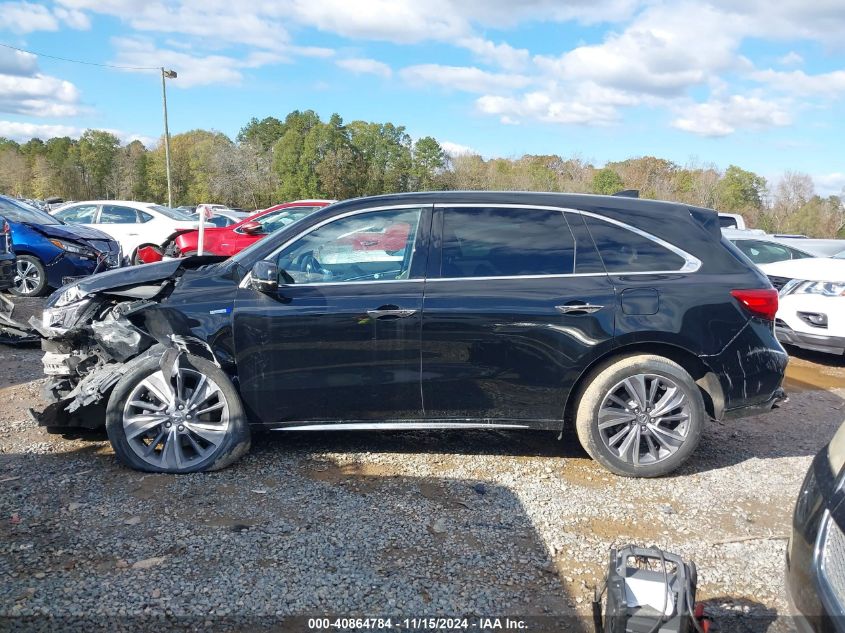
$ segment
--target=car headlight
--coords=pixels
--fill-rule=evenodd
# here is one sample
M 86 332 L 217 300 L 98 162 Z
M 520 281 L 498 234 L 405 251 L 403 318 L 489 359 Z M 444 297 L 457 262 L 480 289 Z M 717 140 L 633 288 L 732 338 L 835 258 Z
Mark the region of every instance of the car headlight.
M 49 241 L 55 246 L 60 249 L 70 253 L 86 257 L 96 257 L 97 255 L 92 249 L 76 243 L 57 239 L 50 239 Z
M 53 304 L 52 307 L 58 308 L 63 307 L 81 300 L 87 297 L 88 293 L 84 291 L 76 284 L 66 287 L 61 293 Z
M 832 297 L 841 296 L 845 296 L 845 282 L 799 281 L 801 280 L 794 280 L 782 289 L 782 295 L 793 294 L 811 294 Z

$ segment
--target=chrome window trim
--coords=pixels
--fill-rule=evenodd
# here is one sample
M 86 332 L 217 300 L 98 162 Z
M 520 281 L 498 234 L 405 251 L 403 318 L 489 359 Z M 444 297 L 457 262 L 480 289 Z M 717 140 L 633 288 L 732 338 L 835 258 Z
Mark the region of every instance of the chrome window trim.
M 565 207 L 542 205 L 503 203 L 435 203 L 430 206 L 435 210 L 453 208 L 511 208 L 556 211 L 591 217 L 623 228 L 654 242 L 681 257 L 685 263 L 680 269 L 675 270 L 581 273 L 497 276 L 445 277 L 429 277 L 424 279 L 356 281 L 334 282 L 318 282 L 293 284 L 298 287 L 371 283 L 394 283 L 481 280 L 480 281 L 585 277 L 647 275 L 670 275 L 697 272 L 701 266 L 701 260 L 668 242 L 643 230 L 620 221 L 591 212 Z M 271 258 L 295 241 L 315 230 L 335 220 L 363 213 L 399 209 L 425 209 L 429 204 L 420 205 L 406 204 L 369 207 L 348 212 L 329 218 L 311 227 L 287 241 L 265 258 Z M 250 271 L 239 284 L 239 288 L 248 288 L 251 278 Z
M 547 210 L 586 216 L 618 226 L 656 243 L 679 256 L 685 261 L 684 265 L 679 270 L 665 271 L 639 271 L 606 273 L 613 276 L 626 275 L 655 274 L 686 273 L 695 272 L 700 269 L 702 262 L 697 258 L 689 253 L 658 237 L 631 225 L 596 213 L 565 207 L 527 204 L 505 203 L 456 203 L 452 204 L 444 203 L 435 203 L 434 209 L 463 208 L 514 208 Z M 466 277 L 465 279 L 479 279 L 479 277 Z M 513 276 L 517 278 L 526 276 Z M 576 276 L 573 274 L 565 276 Z

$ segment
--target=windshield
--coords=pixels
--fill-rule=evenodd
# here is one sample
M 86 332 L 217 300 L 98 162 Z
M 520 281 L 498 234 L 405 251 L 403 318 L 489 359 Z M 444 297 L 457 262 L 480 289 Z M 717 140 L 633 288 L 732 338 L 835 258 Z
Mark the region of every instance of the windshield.
M 197 221 L 197 218 L 180 209 L 175 209 L 159 205 L 151 205 L 149 208 L 154 210 L 171 219 L 178 220 L 182 220 Z
M 322 207 L 291 207 L 269 213 L 255 220 L 262 224 L 262 233 L 269 233 L 282 228 L 285 228 L 306 217 Z M 240 264 L 244 261 L 249 259 L 253 250 L 262 245 L 260 240 L 233 256 L 230 260 Z
M 8 220 L 15 222 L 21 222 L 45 225 L 58 225 L 63 223 L 56 218 L 25 203 L 0 196 L 0 214 Z
M 833 258 L 838 259 L 845 259 L 845 251 L 843 251 L 833 256 Z
M 269 213 L 254 220 L 262 226 L 262 233 L 268 234 L 293 223 L 309 215 L 315 210 L 321 207 L 298 207 L 283 209 Z

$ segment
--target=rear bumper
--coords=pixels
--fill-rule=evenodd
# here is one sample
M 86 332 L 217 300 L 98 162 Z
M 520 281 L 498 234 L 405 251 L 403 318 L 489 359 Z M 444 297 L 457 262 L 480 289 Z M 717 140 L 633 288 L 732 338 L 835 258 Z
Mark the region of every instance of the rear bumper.
M 729 409 L 724 412 L 723 420 L 734 419 L 756 415 L 768 412 L 772 409 L 778 407 L 782 404 L 786 404 L 789 400 L 788 396 L 784 390 L 780 387 L 770 399 L 762 403 L 745 406 L 739 408 Z
M 779 341 L 805 349 L 822 352 L 840 355 L 845 354 L 845 337 L 833 336 L 828 335 L 802 332 L 793 329 L 781 321 L 775 328 L 776 335 Z

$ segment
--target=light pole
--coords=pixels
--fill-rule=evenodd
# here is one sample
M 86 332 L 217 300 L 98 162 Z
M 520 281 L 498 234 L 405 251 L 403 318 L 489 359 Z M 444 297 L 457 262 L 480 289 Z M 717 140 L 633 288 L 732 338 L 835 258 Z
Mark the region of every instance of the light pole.
M 167 107 L 165 79 L 176 79 L 177 73 L 172 70 L 166 70 L 161 66 L 163 107 L 164 117 L 164 138 L 165 148 L 166 170 L 168 198 L 168 206 L 173 207 L 171 177 L 169 137 Z

